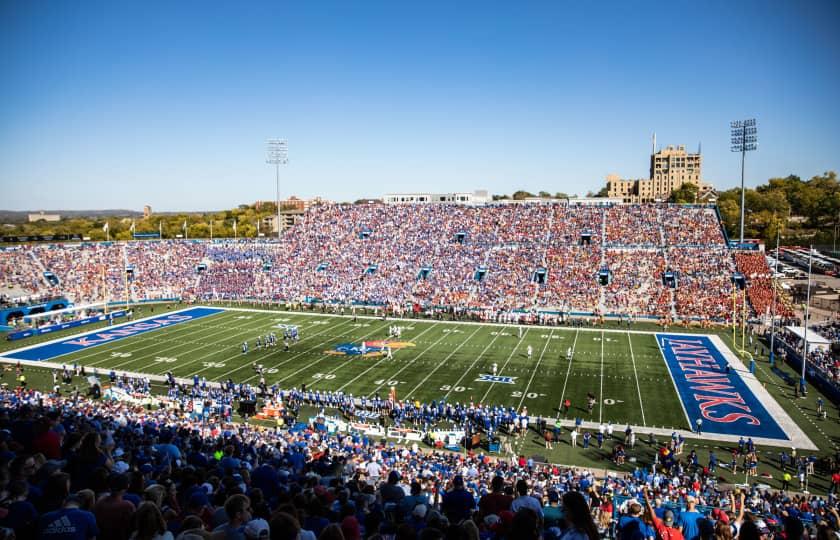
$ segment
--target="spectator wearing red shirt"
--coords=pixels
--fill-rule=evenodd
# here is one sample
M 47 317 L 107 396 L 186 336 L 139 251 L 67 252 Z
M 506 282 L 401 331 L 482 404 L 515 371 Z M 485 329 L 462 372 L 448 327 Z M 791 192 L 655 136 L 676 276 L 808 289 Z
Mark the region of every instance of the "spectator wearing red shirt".
M 666 510 L 662 520 L 657 517 L 651 504 L 647 490 L 643 490 L 644 494 L 644 498 L 648 513 L 652 520 L 657 533 L 657 537 L 662 540 L 684 540 L 684 536 L 680 530 L 674 526 L 674 513 L 670 510 Z
M 47 459 L 61 459 L 61 455 L 62 435 L 55 429 L 58 423 L 59 415 L 57 411 L 52 411 L 45 416 L 36 426 L 34 430 L 34 437 L 32 443 L 33 452 L 38 453 L 42 453 Z
M 110 480 L 110 493 L 97 502 L 94 509 L 96 520 L 102 530 L 108 532 L 107 537 L 116 540 L 127 540 L 132 529 L 132 520 L 135 510 L 134 504 L 122 498 L 129 486 L 128 477 L 123 474 L 113 474 Z
M 504 479 L 500 476 L 495 476 L 491 482 L 491 493 L 482 496 L 479 502 L 480 517 L 483 519 L 485 516 L 493 514 L 498 515 L 505 510 L 509 510 L 514 497 L 503 493 L 504 485 Z

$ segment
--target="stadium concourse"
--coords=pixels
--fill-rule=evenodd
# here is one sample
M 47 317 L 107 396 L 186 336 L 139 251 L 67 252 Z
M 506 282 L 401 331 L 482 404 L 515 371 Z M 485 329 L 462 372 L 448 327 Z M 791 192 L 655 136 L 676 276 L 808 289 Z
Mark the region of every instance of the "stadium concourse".
M 652 440 L 654 458 L 625 473 L 569 469 L 505 451 L 500 458 L 479 451 L 457 452 L 429 449 L 416 441 L 398 445 L 363 433 L 340 434 L 327 429 L 327 411 L 338 410 L 351 419 L 358 404 L 337 392 L 271 388 L 269 403 L 283 414 L 269 425 L 234 421 L 233 407 L 267 392 L 265 386 L 230 380 L 211 385 L 196 373 L 179 381 L 170 377 L 165 395 L 153 396 L 149 375 L 110 373 L 110 391 L 132 399 L 99 399 L 79 395 L 89 381 L 84 364 L 59 366 L 52 390 L 26 387 L 27 361 L 15 367 L 15 383 L 0 390 L 0 525 L 24 539 L 228 539 L 536 539 L 595 540 L 600 537 L 640 540 L 666 534 L 672 540 L 786 538 L 832 538 L 839 528 L 837 458 L 781 451 L 782 490 L 768 489 L 758 471 L 759 453 L 752 438 L 731 443 L 733 453 L 701 460 L 679 432 Z M 746 275 L 753 313 L 763 314 L 766 304 L 766 262 L 734 256 L 726 245 L 714 208 L 664 205 L 570 206 L 555 203 L 472 207 L 444 205 L 325 205 L 309 210 L 304 220 L 277 241 L 173 241 L 22 246 L 0 250 L 2 283 L 27 292 L 28 300 L 64 295 L 77 305 L 124 298 L 134 301 L 177 298 L 188 302 L 221 301 L 370 303 L 385 306 L 395 315 L 433 308 L 475 311 L 483 320 L 552 324 L 538 358 L 550 348 L 555 326 L 572 315 L 621 315 L 626 318 L 693 319 L 705 326 L 731 318 L 732 275 L 736 268 Z M 520 411 L 444 402 L 398 405 L 378 397 L 361 406 L 379 414 L 445 421 L 468 430 L 490 425 L 511 440 L 535 431 L 549 446 L 561 433 Z M 142 333 L 196 331 L 187 314 L 200 312 L 208 321 L 230 315 L 220 308 L 190 307 L 70 339 L 61 337 L 13 352 L 38 356 L 44 346 L 61 356 L 68 344 L 91 344 L 127 363 L 125 353 L 109 348 L 117 335 L 133 348 Z M 693 354 L 728 377 L 731 365 L 740 388 L 762 396 L 761 384 L 713 338 L 664 331 L 652 340 L 660 365 L 676 382 L 680 354 Z M 622 468 L 635 443 L 635 432 L 586 426 L 586 433 L 610 448 L 613 465 Z M 771 429 L 787 430 L 776 402 L 771 397 L 754 416 Z M 831 496 L 798 493 L 813 476 L 830 478 Z M 722 480 L 719 470 L 745 471 L 750 484 L 739 489 Z M 594 359 L 599 348 L 603 384 L 605 336 L 588 345 Z M 830 356 L 815 359 L 834 375 Z M 566 381 L 576 352 L 571 344 Z

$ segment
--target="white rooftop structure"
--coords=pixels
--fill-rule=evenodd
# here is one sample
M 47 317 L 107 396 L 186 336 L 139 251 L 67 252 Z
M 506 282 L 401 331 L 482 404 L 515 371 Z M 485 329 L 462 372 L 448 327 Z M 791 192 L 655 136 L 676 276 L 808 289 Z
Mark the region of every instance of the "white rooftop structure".
M 807 336 L 808 346 L 808 350 L 811 351 L 819 349 L 825 351 L 829 350 L 831 343 L 830 341 L 822 336 L 812 329 L 808 329 Z M 786 326 L 786 330 L 799 338 L 799 346 L 801 346 L 801 342 L 805 337 L 805 329 L 801 326 Z
M 434 204 L 447 203 L 464 204 L 468 205 L 473 204 L 483 204 L 491 202 L 492 198 L 487 190 L 477 190 L 471 193 L 467 192 L 439 193 L 403 193 L 387 194 L 382 197 L 385 204 Z

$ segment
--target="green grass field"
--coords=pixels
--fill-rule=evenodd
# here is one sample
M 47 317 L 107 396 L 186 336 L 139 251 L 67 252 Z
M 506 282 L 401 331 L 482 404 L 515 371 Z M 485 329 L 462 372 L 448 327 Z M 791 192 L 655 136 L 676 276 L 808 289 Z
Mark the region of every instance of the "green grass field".
M 653 334 L 568 329 L 525 328 L 520 340 L 517 327 L 451 323 L 415 320 L 399 322 L 375 319 L 289 313 L 230 311 L 155 331 L 52 359 L 52 363 L 77 363 L 98 369 L 162 374 L 171 370 L 176 377 L 191 377 L 195 374 L 214 381 L 258 382 L 252 363 L 262 364 L 267 370 L 266 383 L 278 383 L 282 388 L 301 387 L 322 390 L 339 390 L 357 396 L 386 395 L 393 385 L 399 398 L 429 401 L 443 398 L 451 402 L 480 402 L 528 409 L 530 414 L 557 417 L 559 404 L 568 397 L 573 405 L 567 417 L 581 416 L 584 420 L 672 428 L 690 429 Z M 395 358 L 329 355 L 328 351 L 339 344 L 386 339 L 389 325 L 403 326 L 402 340 L 415 345 L 392 352 Z M 297 325 L 301 339 L 286 353 L 280 347 L 258 350 L 253 346 L 257 336 L 273 331 L 282 335 L 278 325 Z M 512 384 L 478 381 L 482 374 L 491 374 L 494 362 L 498 368 L 498 375 L 512 377 Z M 586 397 L 590 392 L 598 399 L 591 414 L 587 412 Z M 242 355 L 241 342 L 248 340 L 251 350 Z M 566 357 L 569 348 L 573 349 L 571 361 Z M 526 354 L 530 345 L 532 356 Z

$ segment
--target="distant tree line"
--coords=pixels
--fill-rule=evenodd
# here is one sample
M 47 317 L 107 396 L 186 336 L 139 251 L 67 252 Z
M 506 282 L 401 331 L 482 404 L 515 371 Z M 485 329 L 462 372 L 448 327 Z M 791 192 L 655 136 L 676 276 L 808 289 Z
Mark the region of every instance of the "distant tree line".
M 19 236 L 69 234 L 78 234 L 96 241 L 105 240 L 109 234 L 112 240 L 129 240 L 133 238 L 132 223 L 134 223 L 135 233 L 162 233 L 165 240 L 185 235 L 184 223 L 187 223 L 186 234 L 188 238 L 211 238 L 211 222 L 213 237 L 219 238 L 230 237 L 256 237 L 258 233 L 257 223 L 260 221 L 259 232 L 269 237 L 274 233 L 262 225 L 262 219 L 271 216 L 276 216 L 276 203 L 261 203 L 258 211 L 255 206 L 241 205 L 232 209 L 212 212 L 152 214 L 148 219 L 138 218 L 106 216 L 64 218 L 57 222 L 40 221 L 31 223 L 21 223 L 3 224 L 1 236 Z M 108 223 L 108 233 L 103 229 Z M 236 222 L 236 231 L 234 234 L 234 222 Z
M 826 246 L 833 244 L 840 221 L 840 184 L 836 172 L 830 171 L 806 181 L 795 175 L 779 178 L 770 178 L 766 184 L 745 190 L 745 237 L 764 239 L 768 246 L 775 246 L 777 230 L 783 238 L 782 244 L 809 244 Z M 718 206 L 728 234 L 733 238 L 740 234 L 740 188 L 734 188 L 719 193 Z
M 762 239 L 770 246 L 774 246 L 777 230 L 784 237 L 783 244 L 797 244 L 832 245 L 840 231 L 840 181 L 833 170 L 804 181 L 794 174 L 781 178 L 770 178 L 766 184 L 745 190 L 745 237 Z M 184 235 L 183 224 L 187 221 L 189 238 L 209 238 L 212 221 L 213 237 L 234 237 L 233 223 L 236 222 L 236 235 L 240 237 L 257 237 L 257 225 L 263 218 L 276 215 L 276 206 L 269 202 L 259 207 L 244 205 L 228 210 L 198 213 L 153 214 L 148 219 L 134 218 L 136 233 L 156 233 L 162 230 L 164 239 Z M 2 226 L 2 235 L 32 235 L 79 234 L 94 240 L 105 240 L 106 234 L 102 227 L 108 222 L 111 240 L 128 240 L 132 238 L 132 218 L 95 216 L 91 217 L 74 216 L 57 222 L 7 223 Z M 724 225 L 731 239 L 738 236 L 740 224 L 740 187 L 718 192 L 718 205 Z M 539 191 L 535 194 L 524 190 L 518 190 L 509 195 L 493 195 L 493 200 L 513 199 L 522 200 L 530 198 L 561 199 L 578 197 L 560 192 Z M 691 203 L 696 201 L 697 189 L 695 185 L 686 184 L 671 193 L 670 202 Z M 588 192 L 587 197 L 606 197 L 606 187 L 596 193 Z M 261 227 L 260 231 L 267 236 L 272 232 Z

